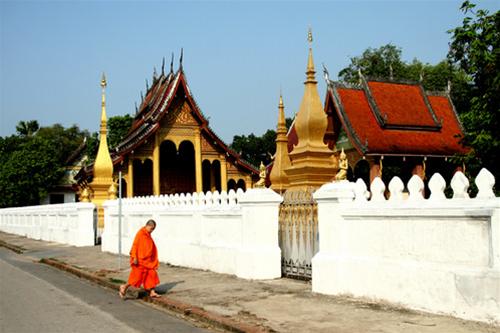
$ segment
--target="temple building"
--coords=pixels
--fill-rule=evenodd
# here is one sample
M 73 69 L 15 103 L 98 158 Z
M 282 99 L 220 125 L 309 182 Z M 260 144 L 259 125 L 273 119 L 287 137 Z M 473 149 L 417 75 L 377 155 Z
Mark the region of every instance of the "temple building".
M 259 179 L 257 170 L 228 147 L 214 132 L 193 97 L 182 66 L 182 53 L 179 68 L 175 73 L 171 62 L 169 74 L 165 72 L 163 63 L 160 75 L 153 73 L 152 84 L 147 90 L 137 111 L 131 127 L 127 135 L 111 154 L 113 178 L 117 179 L 119 171 L 122 171 L 123 178 L 122 183 L 124 197 L 215 191 L 224 191 L 249 188 Z M 78 177 L 83 188 L 95 178 L 98 159 L 95 164 L 82 169 Z
M 275 157 L 272 165 L 267 168 L 271 171 L 267 183 L 280 194 L 290 188 L 298 187 L 318 187 L 323 183 L 334 180 L 339 167 L 338 163 L 341 150 L 345 152 L 348 162 L 347 179 L 354 181 L 358 178 L 362 178 L 368 186 L 377 175 L 387 181 L 397 174 L 406 183 L 413 174 L 417 174 L 425 180 L 437 170 L 449 179 L 454 171 L 463 167 L 450 162 L 451 157 L 468 153 L 468 148 L 461 145 L 460 138 L 463 134 L 463 130 L 449 95 L 449 90 L 444 92 L 426 92 L 420 83 L 387 81 L 366 79 L 360 72 L 359 84 L 349 84 L 330 80 L 326 68 L 324 76 L 327 84 L 327 88 L 324 106 L 318 106 L 319 99 L 314 78 L 314 65 L 310 48 L 306 74 L 305 91 L 301 106 L 289 131 L 285 132 L 283 124 L 284 108 L 281 95 L 280 100 Z

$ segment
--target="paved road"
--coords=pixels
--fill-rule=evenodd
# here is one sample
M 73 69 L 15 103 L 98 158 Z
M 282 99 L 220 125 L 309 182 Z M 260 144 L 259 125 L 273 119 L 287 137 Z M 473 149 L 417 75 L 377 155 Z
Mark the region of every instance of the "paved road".
M 145 305 L 141 301 L 133 300 L 123 301 L 113 292 L 94 285 L 48 266 L 34 262 L 25 256 L 15 254 L 5 249 L 0 247 L 0 332 L 4 333 L 17 332 L 22 333 L 93 332 L 114 332 L 126 333 L 139 332 L 209 332 L 195 327 L 190 323 L 171 316 L 164 312 Z

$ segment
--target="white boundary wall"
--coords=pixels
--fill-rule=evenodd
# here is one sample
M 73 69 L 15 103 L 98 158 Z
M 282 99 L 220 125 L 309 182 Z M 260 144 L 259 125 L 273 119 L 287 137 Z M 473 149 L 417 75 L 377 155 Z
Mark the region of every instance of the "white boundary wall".
M 390 199 L 386 200 L 383 195 L 386 186 L 377 177 L 372 184 L 371 201 L 367 201 L 366 185 L 360 183 L 337 182 L 324 185 L 313 195 L 318 202 L 320 249 L 312 261 L 312 287 L 314 292 L 335 295 L 349 295 L 393 302 L 414 309 L 446 314 L 468 319 L 500 324 L 500 198 L 495 198 L 491 189 L 494 183 L 493 176 L 484 168 L 475 180 L 479 190 L 478 198 L 470 199 L 467 194 L 468 182 L 463 174 L 456 173 L 450 184 L 454 190 L 454 199 L 446 199 L 443 193 L 445 182 L 439 174 L 434 175 L 429 182 L 431 197 L 427 201 L 422 198 L 423 183 L 417 175 L 408 182 L 409 198 L 405 201 L 402 196 L 402 183 L 399 178 L 389 183 Z
M 95 244 L 94 239 L 94 213 L 95 205 L 91 203 L 67 203 L 63 204 L 59 204 L 32 206 L 9 208 L 0 209 L 0 231 L 23 236 L 33 239 L 48 241 L 77 246 L 92 246 Z
M 214 192 L 151 197 L 139 197 L 122 200 L 122 253 L 128 255 L 136 232 L 150 219 L 154 219 L 157 223 L 156 229 L 152 234 L 158 249 L 160 261 L 174 265 L 209 270 L 220 273 L 233 274 L 239 277 L 249 279 L 271 279 L 281 277 L 281 253 L 278 242 L 278 225 L 279 205 L 283 198 L 270 189 L 250 189 L 246 193 L 230 191 L 229 194 Z M 105 226 L 102 236 L 102 250 L 118 254 L 118 200 L 105 202 Z

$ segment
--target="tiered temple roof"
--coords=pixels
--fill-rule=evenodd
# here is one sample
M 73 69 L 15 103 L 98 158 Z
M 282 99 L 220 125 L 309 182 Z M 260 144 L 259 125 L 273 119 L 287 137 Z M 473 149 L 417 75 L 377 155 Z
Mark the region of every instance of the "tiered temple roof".
M 148 140 L 154 138 L 154 134 L 160 127 L 162 118 L 168 114 L 172 104 L 177 97 L 185 98 L 193 111 L 193 116 L 200 124 L 200 129 L 201 133 L 206 135 L 215 145 L 223 150 L 228 160 L 233 162 L 244 170 L 254 175 L 258 175 L 258 171 L 251 164 L 244 160 L 217 136 L 214 131 L 210 128 L 208 120 L 206 119 L 191 93 L 182 65 L 182 59 L 179 69 L 174 73 L 172 64 L 168 74 L 164 73 L 163 68 L 159 76 L 153 74 L 153 81 L 151 87 L 147 87 L 147 92 L 138 108 L 131 127 L 125 138 L 122 141 L 111 153 L 111 157 L 114 165 L 121 163 L 128 154 Z M 79 171 L 78 178 L 88 180 L 92 178 L 93 169 L 93 165 Z
M 327 94 L 325 100 L 325 110 L 330 124 L 325 134 L 325 141 L 329 142 L 331 149 L 338 138 L 341 128 L 343 128 L 349 140 L 361 156 L 379 155 L 424 156 L 450 156 L 467 153 L 469 149 L 460 143 L 460 139 L 463 135 L 463 129 L 448 93 L 444 92 L 426 92 L 420 84 L 405 82 L 393 82 L 377 80 L 363 80 L 357 85 L 327 80 Z M 288 150 L 292 152 L 298 141 L 297 135 L 293 126 L 288 134 Z

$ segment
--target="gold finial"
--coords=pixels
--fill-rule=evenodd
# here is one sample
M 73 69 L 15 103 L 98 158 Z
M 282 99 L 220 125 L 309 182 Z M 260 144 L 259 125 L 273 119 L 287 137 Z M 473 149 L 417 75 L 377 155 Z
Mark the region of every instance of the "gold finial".
M 106 77 L 104 71 L 102 74 L 101 83 L 100 83 L 102 88 L 104 89 L 107 85 Z
M 315 78 L 315 71 L 313 58 L 312 51 L 312 40 L 313 40 L 311 27 L 308 32 L 309 51 L 308 60 L 306 73 L 307 79 L 305 83 L 316 83 Z

